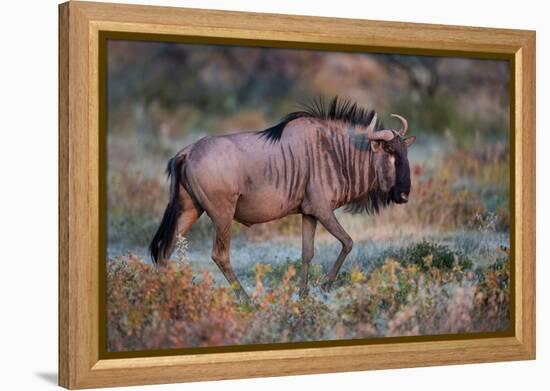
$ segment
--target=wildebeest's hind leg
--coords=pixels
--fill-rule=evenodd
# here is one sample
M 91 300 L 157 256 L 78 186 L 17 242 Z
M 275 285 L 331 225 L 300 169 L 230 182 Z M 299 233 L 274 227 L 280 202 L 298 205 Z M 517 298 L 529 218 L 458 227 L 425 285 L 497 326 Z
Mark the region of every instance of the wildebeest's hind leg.
M 342 248 L 336 261 L 333 267 L 327 276 L 327 280 L 325 286 L 325 290 L 330 290 L 339 271 L 348 254 L 351 252 L 353 245 L 353 241 L 340 224 L 331 210 L 319 216 L 316 216 L 321 223 L 327 230 L 329 232 L 341 242 Z
M 317 222 L 316 218 L 310 215 L 305 215 L 305 213 L 302 217 L 302 272 L 300 290 L 300 296 L 302 297 L 306 295 L 308 290 L 308 276 L 309 266 L 313 257 L 314 253 L 314 239 L 316 226 Z
M 248 301 L 249 297 L 235 274 L 230 262 L 231 223 L 232 224 L 235 206 L 228 208 L 218 205 L 220 213 L 215 215 L 210 216 L 214 225 L 214 236 L 213 243 L 212 258 L 226 278 L 231 286 L 236 292 L 240 299 Z

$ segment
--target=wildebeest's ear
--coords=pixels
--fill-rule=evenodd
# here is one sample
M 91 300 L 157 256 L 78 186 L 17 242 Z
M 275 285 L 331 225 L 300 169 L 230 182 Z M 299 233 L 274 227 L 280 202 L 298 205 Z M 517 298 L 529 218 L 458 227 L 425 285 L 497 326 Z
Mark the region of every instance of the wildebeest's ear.
M 382 151 L 383 149 L 381 143 L 381 142 L 372 140 L 374 141 L 372 141 L 370 142 L 371 148 L 373 152 L 377 153 Z
M 403 140 L 405 143 L 407 147 L 408 147 L 415 142 L 416 138 L 416 136 L 410 136 L 412 137 L 408 137 Z

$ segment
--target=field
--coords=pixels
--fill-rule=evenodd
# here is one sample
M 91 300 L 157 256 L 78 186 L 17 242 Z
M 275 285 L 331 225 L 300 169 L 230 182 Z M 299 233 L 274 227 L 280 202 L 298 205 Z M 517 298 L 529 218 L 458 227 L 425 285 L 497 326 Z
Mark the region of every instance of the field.
M 119 43 L 110 45 L 107 198 L 108 207 L 107 290 L 108 351 L 209 346 L 503 331 L 510 327 L 509 172 L 507 70 L 496 61 L 396 58 L 380 55 L 318 54 L 298 51 L 250 52 L 252 65 L 239 63 L 237 49 L 218 52 L 198 46 Z M 376 215 L 352 215 L 338 209 L 337 217 L 355 242 L 332 292 L 319 289 L 341 246 L 322 227 L 318 227 L 308 297 L 298 298 L 301 244 L 301 224 L 299 215 L 248 228 L 234 222 L 231 257 L 234 270 L 253 300 L 252 305 L 239 302 L 210 257 L 213 227 L 205 214 L 180 243 L 168 269 L 155 269 L 145 252 L 165 208 L 168 190 L 163 171 L 168 158 L 182 147 L 207 134 L 264 129 L 290 110 L 293 96 L 342 93 L 342 87 L 348 96 L 374 106 L 386 117 L 395 111 L 409 118 L 410 132 L 419 138 L 409 151 L 412 181 L 410 200 L 406 205 L 393 205 Z M 142 59 L 138 70 L 127 67 L 135 57 Z M 307 77 L 315 63 L 320 68 L 313 79 Z M 235 78 L 234 67 L 251 79 Z M 170 84 L 174 68 L 184 70 Z M 433 78 L 417 77 L 424 72 Z

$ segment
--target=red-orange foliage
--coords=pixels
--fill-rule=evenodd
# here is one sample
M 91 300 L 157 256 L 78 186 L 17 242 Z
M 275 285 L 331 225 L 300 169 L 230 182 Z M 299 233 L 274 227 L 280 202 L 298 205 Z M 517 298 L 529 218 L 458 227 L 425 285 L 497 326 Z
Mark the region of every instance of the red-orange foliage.
M 510 324 L 510 302 L 508 260 L 501 260 L 481 273 L 464 270 L 458 263 L 450 269 L 441 269 L 431 264 L 431 254 L 425 259 L 422 268 L 417 264 L 406 265 L 389 257 L 367 276 L 356 266 L 348 273 L 344 273 L 335 292 L 327 296 L 315 291 L 306 298 L 300 300 L 297 295 L 297 272 L 292 263 L 271 279 L 269 274 L 277 274 L 270 265 L 256 264 L 255 271 L 254 305 L 240 303 L 229 287 L 216 285 L 208 272 L 194 273 L 190 266 L 173 262 L 165 269 L 157 269 L 131 254 L 125 257 L 109 260 L 107 266 L 107 298 L 108 350 L 114 351 L 251 344 L 414 335 L 505 330 Z

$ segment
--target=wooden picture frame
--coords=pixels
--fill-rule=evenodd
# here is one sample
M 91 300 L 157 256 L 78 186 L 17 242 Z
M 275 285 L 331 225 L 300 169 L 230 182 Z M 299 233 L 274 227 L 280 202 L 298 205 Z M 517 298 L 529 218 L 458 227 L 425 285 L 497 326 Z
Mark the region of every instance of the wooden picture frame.
M 69 388 L 84 388 L 302 374 L 530 359 L 535 359 L 535 32 L 530 31 L 265 14 L 70 1 L 59 6 L 59 385 Z M 156 34 L 163 37 L 190 37 L 196 41 L 215 42 L 254 42 L 276 47 L 330 48 L 397 53 L 474 56 L 508 58 L 511 62 L 514 109 L 511 114 L 512 143 L 515 147 L 513 211 L 515 223 L 510 232 L 515 262 L 513 273 L 514 329 L 512 335 L 488 338 L 382 343 L 357 345 L 125 358 L 101 358 L 99 347 L 101 314 L 99 310 L 101 227 L 100 173 L 105 163 L 100 160 L 102 144 L 99 130 L 102 119 L 99 96 L 100 35 L 105 31 L 141 34 Z

